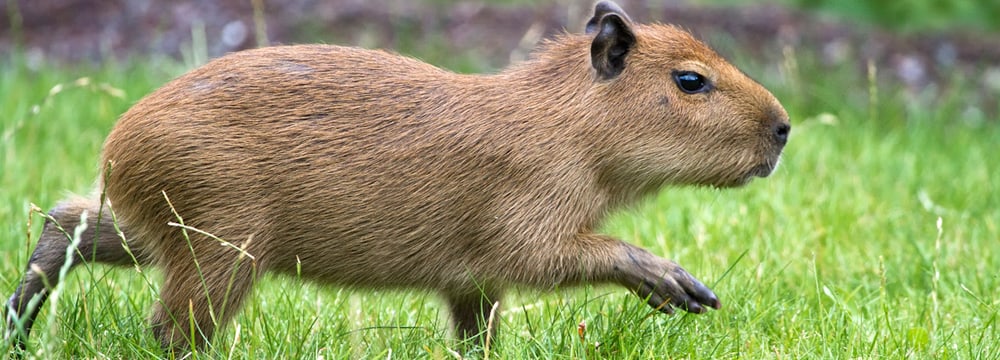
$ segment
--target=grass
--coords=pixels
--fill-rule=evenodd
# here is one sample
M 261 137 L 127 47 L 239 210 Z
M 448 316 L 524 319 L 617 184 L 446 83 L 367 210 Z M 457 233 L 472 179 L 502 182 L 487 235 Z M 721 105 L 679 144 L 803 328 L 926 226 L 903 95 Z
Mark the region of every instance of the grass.
M 962 104 L 969 90 L 957 88 L 932 101 L 915 101 L 911 93 L 890 83 L 873 83 L 853 68 L 823 68 L 804 53 L 796 55 L 797 67 L 762 66 L 745 60 L 739 63 L 776 93 L 794 119 L 793 135 L 778 173 L 738 190 L 672 189 L 608 221 L 603 231 L 675 260 L 715 289 L 725 308 L 702 315 L 660 316 L 620 287 L 594 286 L 546 292 L 523 289 L 504 298 L 499 340 L 487 355 L 491 358 L 831 358 L 901 358 L 992 359 L 1000 354 L 997 290 L 1000 283 L 1000 195 L 996 150 L 1000 127 L 996 119 L 968 120 Z M 41 217 L 27 217 L 31 202 L 47 210 L 68 192 L 88 193 L 97 173 L 98 151 L 114 120 L 134 102 L 186 68 L 166 60 L 71 68 L 47 66 L 32 71 L 19 57 L 0 65 L 0 119 L 3 163 L 0 190 L 0 295 L 13 292 L 33 246 L 26 233 L 37 235 Z M 454 358 L 444 307 L 434 295 L 426 292 L 368 291 L 315 286 L 278 277 L 266 277 L 238 317 L 226 326 L 204 358 Z M 156 270 L 85 266 L 70 274 L 59 297 L 45 306 L 29 344 L 33 358 L 155 358 L 161 355 L 144 319 L 156 298 Z

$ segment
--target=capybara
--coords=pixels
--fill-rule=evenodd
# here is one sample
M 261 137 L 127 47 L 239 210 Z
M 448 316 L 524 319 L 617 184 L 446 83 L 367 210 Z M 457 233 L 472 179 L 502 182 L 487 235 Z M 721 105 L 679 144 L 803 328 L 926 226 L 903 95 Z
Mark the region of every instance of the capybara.
M 44 299 L 66 257 L 69 236 L 86 211 L 86 227 L 72 264 L 89 262 L 160 267 L 165 276 L 150 320 L 155 336 L 168 351 L 205 345 L 215 331 L 238 311 L 257 278 L 271 270 L 342 287 L 427 289 L 439 292 L 449 306 L 458 338 L 472 338 L 486 332 L 485 319 L 504 292 L 515 285 L 545 289 L 585 283 L 615 283 L 630 289 L 651 306 L 669 314 L 677 308 L 696 314 L 721 305 L 714 293 L 677 264 L 615 238 L 595 232 L 607 215 L 667 186 L 700 185 L 731 188 L 772 173 L 791 130 L 787 113 L 771 93 L 684 30 L 668 25 L 635 23 L 616 4 L 600 1 L 582 34 L 563 34 L 542 44 L 530 59 L 489 75 L 461 75 L 390 52 L 328 45 L 275 46 L 229 54 L 185 74 L 145 97 L 122 115 L 104 144 L 95 196 L 66 200 L 52 209 L 25 276 L 8 303 L 11 333 L 21 347 L 40 306 L 29 306 L 30 298 Z

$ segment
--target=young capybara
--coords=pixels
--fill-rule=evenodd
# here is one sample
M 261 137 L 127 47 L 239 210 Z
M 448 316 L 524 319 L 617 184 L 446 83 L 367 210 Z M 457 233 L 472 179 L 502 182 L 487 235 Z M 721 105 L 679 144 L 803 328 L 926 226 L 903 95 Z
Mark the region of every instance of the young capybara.
M 485 331 L 484 319 L 507 288 L 520 285 L 544 289 L 583 283 L 617 283 L 635 292 L 652 307 L 670 314 L 677 308 L 698 314 L 721 305 L 715 294 L 677 264 L 614 238 L 594 232 L 609 213 L 669 185 L 741 186 L 755 177 L 767 177 L 776 166 L 790 131 L 788 116 L 774 96 L 691 35 L 673 26 L 636 24 L 614 3 L 600 2 L 582 34 L 565 34 L 545 43 L 532 58 L 493 75 L 459 75 L 413 59 L 381 51 L 322 45 L 268 47 L 226 55 L 182 76 L 144 98 L 123 115 L 104 144 L 97 196 L 64 201 L 51 211 L 24 278 L 9 301 L 8 327 L 21 347 L 41 302 L 57 278 L 71 240 L 60 228 L 71 232 L 86 211 L 86 228 L 71 263 L 150 264 L 163 269 L 164 278 L 151 320 L 154 335 L 167 351 L 205 345 L 217 328 L 237 312 L 257 278 L 268 270 L 343 286 L 431 289 L 440 293 L 449 305 L 458 337 L 471 338 Z M 115 232 L 113 215 L 122 234 Z

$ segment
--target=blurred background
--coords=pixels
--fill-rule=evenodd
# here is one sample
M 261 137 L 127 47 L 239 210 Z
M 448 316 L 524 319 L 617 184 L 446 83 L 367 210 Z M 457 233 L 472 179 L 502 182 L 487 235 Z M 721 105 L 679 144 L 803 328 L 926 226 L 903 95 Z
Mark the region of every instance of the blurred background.
M 28 67 L 37 67 L 44 62 L 97 62 L 154 56 L 177 59 L 192 66 L 225 53 L 263 45 L 314 42 L 389 48 L 462 72 L 490 71 L 522 57 L 541 39 L 562 31 L 580 31 L 593 2 L 558 0 L 537 1 L 517 0 L 472 1 L 302 0 L 276 1 L 259 0 L 173 1 L 134 0 L 4 0 L 0 5 L 0 53 L 23 53 Z M 679 0 L 673 1 L 619 0 L 632 17 L 639 22 L 658 21 L 680 25 L 703 37 L 728 56 L 745 56 L 763 64 L 787 63 L 790 51 L 807 54 L 826 67 L 852 63 L 863 73 L 871 60 L 885 75 L 917 91 L 960 72 L 982 80 L 970 85 L 982 87 L 987 93 L 978 110 L 994 113 L 1000 80 L 1000 2 L 989 0 L 910 0 L 888 1 L 848 0 L 775 0 L 768 2 L 737 0 Z

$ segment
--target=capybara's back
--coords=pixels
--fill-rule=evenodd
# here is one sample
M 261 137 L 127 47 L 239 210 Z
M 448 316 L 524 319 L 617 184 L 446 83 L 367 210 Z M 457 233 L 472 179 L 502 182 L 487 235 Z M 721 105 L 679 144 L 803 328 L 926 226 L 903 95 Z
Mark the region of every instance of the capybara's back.
M 565 34 L 545 44 L 532 59 L 492 75 L 459 75 L 388 52 L 322 45 L 272 47 L 230 54 L 178 78 L 145 98 L 124 114 L 105 142 L 102 160 L 107 201 L 76 199 L 52 210 L 53 219 L 73 225 L 83 210 L 117 218 L 132 256 L 114 234 L 92 233 L 81 245 L 82 261 L 151 263 L 165 270 L 160 302 L 152 314 L 153 331 L 166 349 L 207 342 L 216 325 L 233 316 L 258 276 L 268 271 L 295 273 L 321 282 L 360 287 L 407 287 L 436 290 L 448 301 L 460 337 L 473 337 L 483 332 L 482 320 L 505 290 L 516 284 L 544 288 L 588 282 L 614 282 L 630 288 L 659 310 L 672 313 L 674 306 L 694 313 L 721 306 L 715 295 L 676 264 L 594 230 L 608 213 L 668 185 L 740 186 L 756 176 L 767 176 L 775 167 L 790 130 L 786 113 L 772 95 L 690 35 L 672 26 L 635 24 L 613 3 L 599 3 L 585 34 Z M 66 240 L 48 223 L 31 262 L 44 265 L 64 260 Z M 32 295 L 45 293 L 40 274 L 30 271 L 9 303 L 18 316 L 33 318 L 36 312 L 23 305 Z

